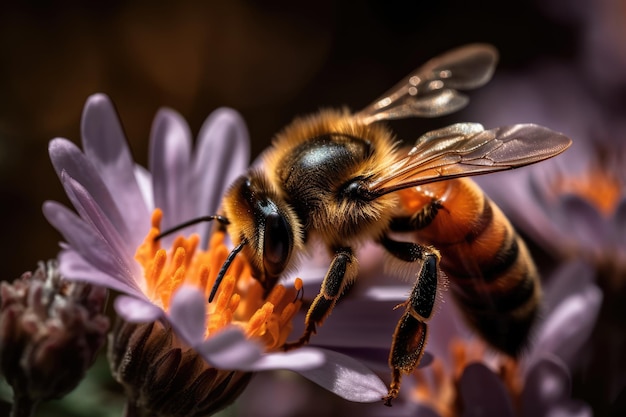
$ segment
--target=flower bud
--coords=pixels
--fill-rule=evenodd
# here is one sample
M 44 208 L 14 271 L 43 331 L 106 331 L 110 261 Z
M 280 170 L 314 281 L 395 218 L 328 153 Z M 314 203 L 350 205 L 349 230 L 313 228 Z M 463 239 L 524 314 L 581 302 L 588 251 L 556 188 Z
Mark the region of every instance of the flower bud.
M 135 324 L 118 320 L 109 337 L 108 356 L 114 378 L 124 386 L 128 400 L 127 415 L 137 415 L 137 410 L 162 417 L 189 417 L 210 415 L 230 405 L 241 393 L 252 377 L 252 373 L 240 371 L 225 371 L 217 369 L 208 364 L 195 350 L 184 345 L 176 336 L 168 325 L 158 321 L 149 323 Z
M 15 400 L 14 408 L 33 408 L 41 401 L 61 397 L 76 387 L 94 361 L 97 353 L 104 343 L 110 320 L 102 313 L 107 293 L 105 289 L 82 283 L 67 281 L 58 272 L 56 259 L 45 263 L 41 262 L 35 273 L 27 272 L 11 283 L 5 282 L 0 283 L 0 368 L 4 377 L 13 388 Z M 31 411 L 19 413 L 29 415 Z

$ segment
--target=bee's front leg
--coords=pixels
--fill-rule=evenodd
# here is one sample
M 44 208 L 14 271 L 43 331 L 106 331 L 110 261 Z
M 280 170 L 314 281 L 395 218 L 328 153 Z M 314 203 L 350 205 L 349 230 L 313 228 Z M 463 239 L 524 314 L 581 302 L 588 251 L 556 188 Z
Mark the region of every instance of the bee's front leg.
M 398 396 L 402 375 L 412 373 L 418 365 L 425 351 L 428 330 L 427 321 L 432 317 L 438 292 L 443 279 L 440 275 L 439 264 L 440 255 L 437 250 L 410 242 L 399 242 L 384 236 L 380 242 L 389 253 L 401 260 L 407 262 L 421 262 L 421 266 L 416 277 L 416 282 L 407 300 L 397 307 L 405 307 L 405 312 L 395 328 L 389 359 L 389 364 L 392 370 L 392 377 L 387 397 L 383 397 L 384 404 L 390 406 L 392 400 Z
M 331 312 L 337 301 L 348 285 L 355 278 L 357 270 L 357 264 L 356 259 L 351 248 L 343 247 L 335 250 L 335 254 L 328 271 L 321 285 L 320 291 L 310 306 L 305 319 L 305 331 L 297 341 L 284 344 L 282 348 L 286 351 L 300 347 L 307 344 L 312 334 L 316 333 L 316 326 L 321 325 L 324 320 Z

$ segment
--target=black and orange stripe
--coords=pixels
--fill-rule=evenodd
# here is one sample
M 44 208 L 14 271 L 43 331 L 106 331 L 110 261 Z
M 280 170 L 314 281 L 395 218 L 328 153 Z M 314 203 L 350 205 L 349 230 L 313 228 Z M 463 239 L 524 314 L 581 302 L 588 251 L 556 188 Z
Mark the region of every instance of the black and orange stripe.
M 405 213 L 413 212 L 413 218 L 425 218 L 430 220 L 424 224 L 416 224 L 418 242 L 436 247 L 441 253 L 441 268 L 449 278 L 451 291 L 467 321 L 483 338 L 495 348 L 511 356 L 517 356 L 527 344 L 532 326 L 537 315 L 541 298 L 541 289 L 537 271 L 526 246 L 502 212 L 484 193 L 475 182 L 467 178 L 459 178 L 399 192 Z M 436 215 L 423 215 L 436 207 Z

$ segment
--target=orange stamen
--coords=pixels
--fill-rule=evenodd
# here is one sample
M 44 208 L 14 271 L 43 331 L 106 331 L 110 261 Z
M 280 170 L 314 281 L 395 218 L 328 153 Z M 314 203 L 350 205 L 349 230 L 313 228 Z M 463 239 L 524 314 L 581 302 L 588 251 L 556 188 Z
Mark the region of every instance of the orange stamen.
M 246 332 L 249 337 L 256 336 L 261 336 L 265 332 L 266 326 L 270 316 L 273 313 L 274 307 L 273 303 L 266 302 L 261 309 L 257 310 L 248 322 Z
M 156 253 L 152 261 L 148 263 L 146 275 L 146 279 L 148 286 L 149 296 L 156 296 L 157 287 L 160 281 L 164 271 L 167 259 L 167 254 L 165 250 L 161 249 L 156 252 Z
M 430 405 L 441 417 L 451 417 L 463 415 L 463 406 L 458 388 L 460 379 L 466 367 L 472 363 L 485 363 L 487 348 L 485 344 L 477 340 L 453 339 L 449 346 L 451 357 L 451 370 L 446 370 L 442 361 L 436 358 L 430 366 L 424 369 L 415 370 L 414 375 L 417 383 L 412 393 L 412 397 L 415 401 Z M 520 395 L 522 391 L 522 381 L 519 375 L 519 368 L 516 361 L 502 356 L 493 357 L 497 361 L 496 372 L 507 388 L 515 405 L 520 406 Z
M 268 351 L 277 350 L 284 344 L 292 328 L 291 321 L 296 314 L 302 303 L 296 296 L 303 286 L 302 279 L 296 279 L 293 288 L 288 289 L 281 285 L 274 287 L 267 298 L 264 297 L 264 288 L 251 276 L 251 268 L 242 256 L 236 256 L 219 287 L 215 299 L 207 306 L 207 325 L 204 337 L 209 337 L 214 333 L 229 325 L 240 326 L 249 338 L 254 338 L 263 344 Z M 161 210 L 155 209 L 152 215 L 152 228 L 136 251 L 135 258 L 144 268 L 145 282 L 145 294 L 157 305 L 168 312 L 173 294 L 183 285 L 192 285 L 204 292 L 207 299 L 219 271 L 230 251 L 225 244 L 225 233 L 217 232 L 211 236 L 207 250 L 199 249 L 199 235 L 177 236 L 169 249 L 161 247 L 162 240 L 155 240 L 160 233 L 160 224 L 163 217 Z
M 616 177 L 606 170 L 601 168 L 593 168 L 588 172 L 577 177 L 559 177 L 553 184 L 554 190 L 559 194 L 564 194 L 569 193 L 577 195 L 591 203 L 597 208 L 599 212 L 606 216 L 612 215 L 616 209 L 622 196 L 622 184 Z

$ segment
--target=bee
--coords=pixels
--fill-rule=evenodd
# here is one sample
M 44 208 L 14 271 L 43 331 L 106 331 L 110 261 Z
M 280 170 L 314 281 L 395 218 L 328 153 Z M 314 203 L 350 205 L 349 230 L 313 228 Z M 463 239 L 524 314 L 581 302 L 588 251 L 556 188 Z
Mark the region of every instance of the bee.
M 526 342 L 539 305 L 541 290 L 536 270 L 528 251 L 505 216 L 471 179 L 465 177 L 516 168 L 554 157 L 570 146 L 572 140 L 561 134 L 535 124 L 521 124 L 486 130 L 478 123 L 459 123 L 421 135 L 412 148 L 406 150 L 382 121 L 412 117 L 434 117 L 454 112 L 467 104 L 469 98 L 459 91 L 481 87 L 492 77 L 498 54 L 491 45 L 472 44 L 447 52 L 427 62 L 366 108 L 354 114 L 347 110 L 323 110 L 312 116 L 297 118 L 276 136 L 259 167 L 251 168 L 231 185 L 223 199 L 222 214 L 203 218 L 219 221 L 235 245 L 219 274 L 210 296 L 211 301 L 232 259 L 240 252 L 250 263 L 255 277 L 268 293 L 314 241 L 322 243 L 332 258 L 319 292 L 308 308 L 302 337 L 284 346 L 285 351 L 305 345 L 334 308 L 337 301 L 357 276 L 356 250 L 363 242 L 373 241 L 381 245 L 401 267 L 408 267 L 415 282 L 406 301 L 400 305 L 404 310 L 392 337 L 389 360 L 391 379 L 388 394 L 383 399 L 387 406 L 398 396 L 402 375 L 413 372 L 423 355 L 427 339 L 428 324 L 448 275 L 452 292 L 468 322 L 489 344 L 508 355 L 516 355 Z M 395 240 L 395 232 L 411 232 L 416 238 L 408 241 Z

